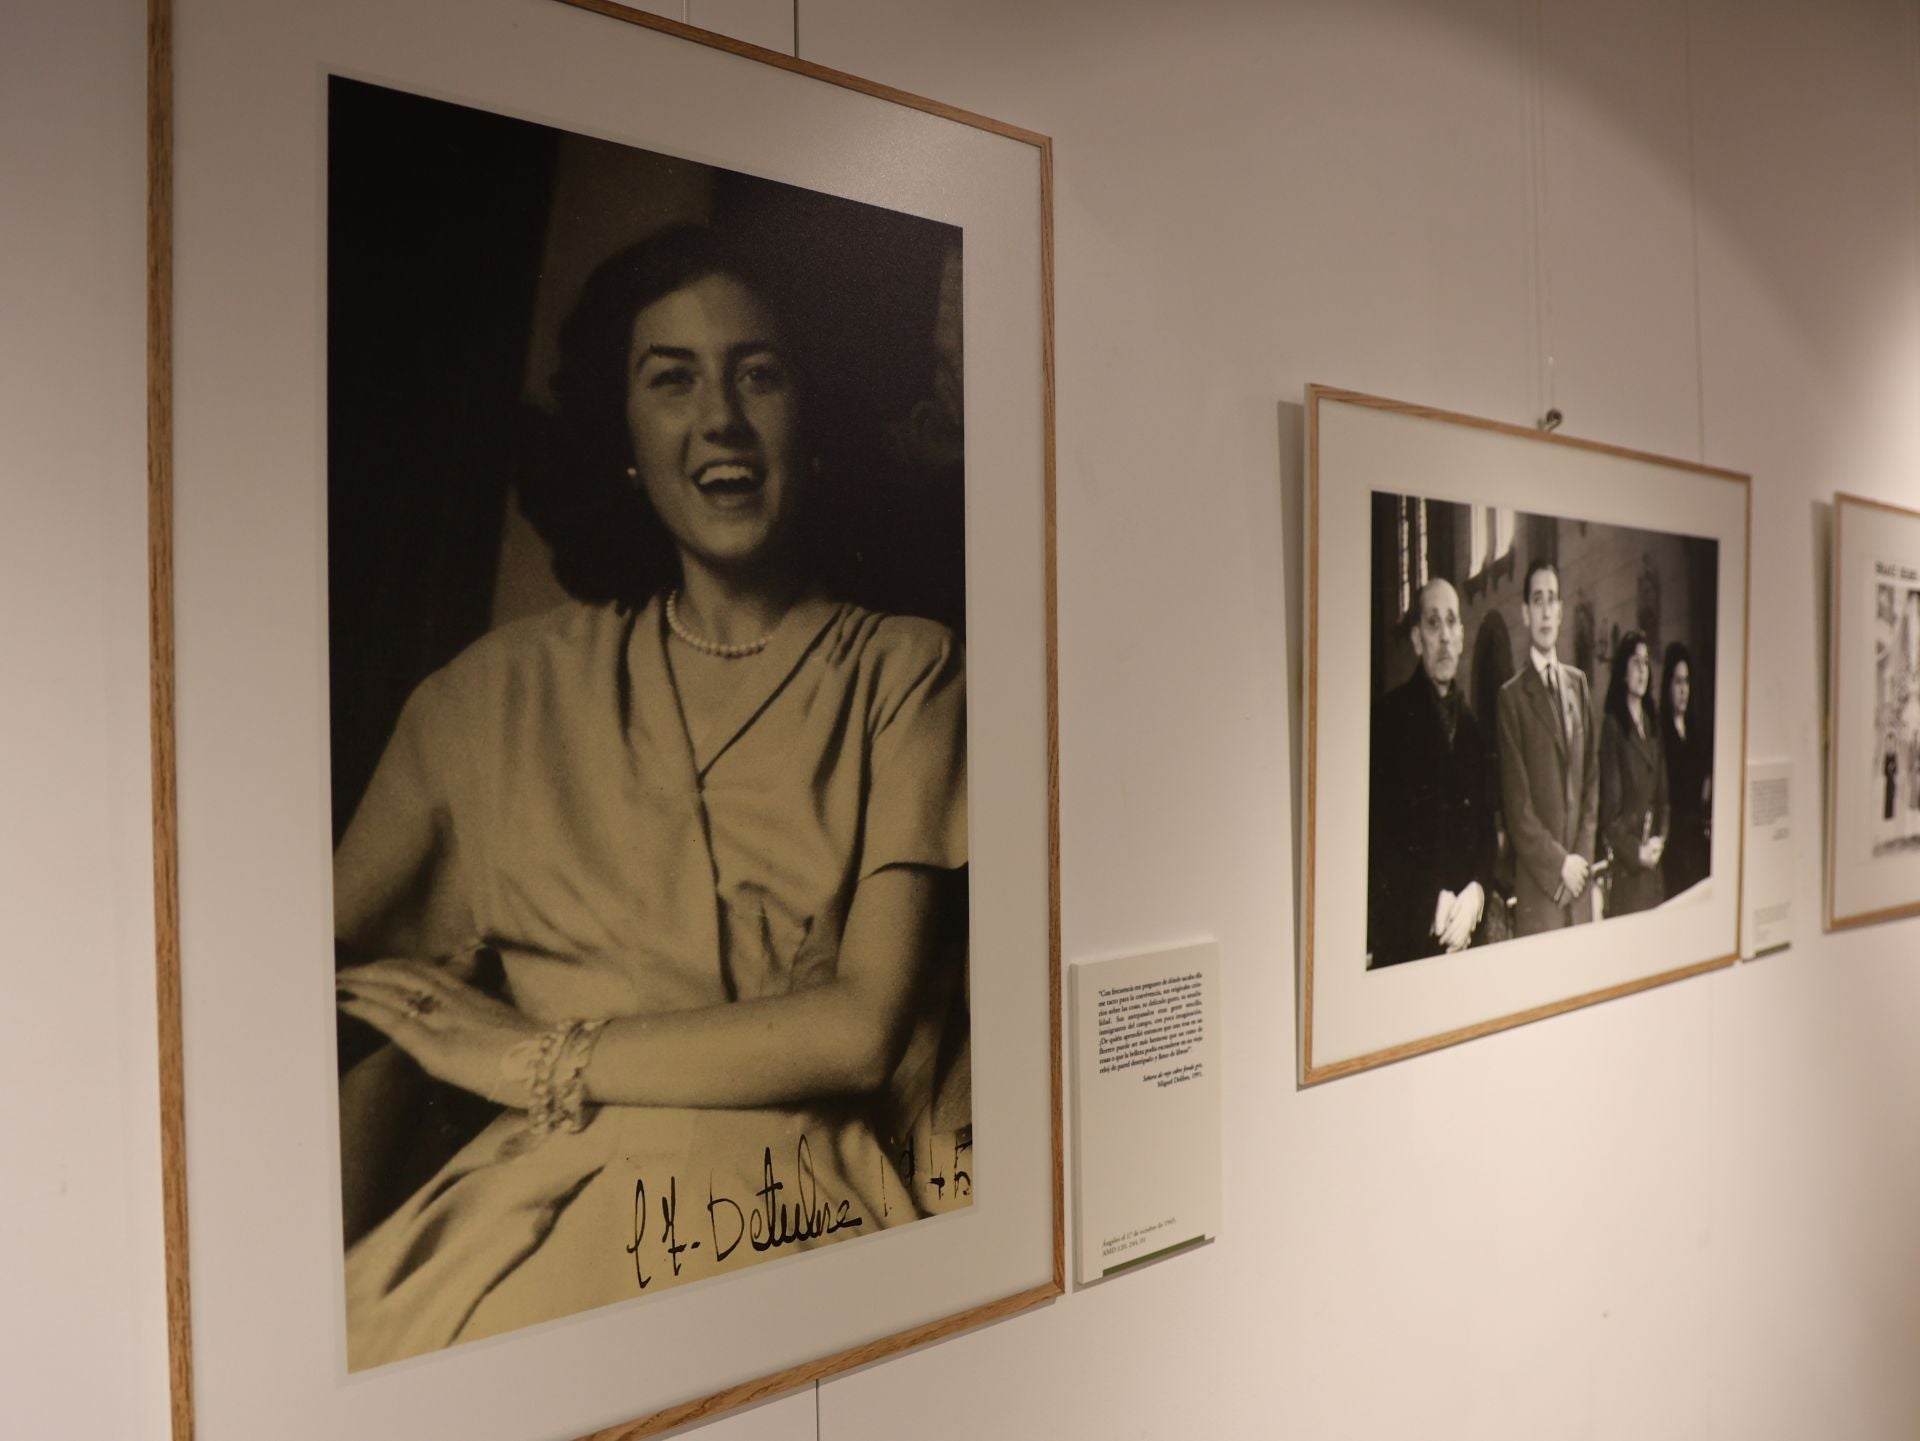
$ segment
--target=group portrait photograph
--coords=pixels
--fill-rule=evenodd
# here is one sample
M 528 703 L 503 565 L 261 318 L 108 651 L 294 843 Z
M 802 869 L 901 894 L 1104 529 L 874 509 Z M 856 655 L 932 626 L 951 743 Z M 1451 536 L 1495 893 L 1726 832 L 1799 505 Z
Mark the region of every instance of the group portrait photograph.
M 1366 966 L 1374 970 L 1688 902 L 1711 884 L 1712 774 L 1718 566 L 1715 540 L 1375 490 L 1371 496 L 1371 697 L 1367 866 Z

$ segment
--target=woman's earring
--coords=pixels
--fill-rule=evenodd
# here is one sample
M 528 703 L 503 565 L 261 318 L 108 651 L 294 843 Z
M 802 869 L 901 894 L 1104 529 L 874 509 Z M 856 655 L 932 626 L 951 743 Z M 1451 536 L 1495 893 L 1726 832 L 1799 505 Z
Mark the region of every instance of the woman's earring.
M 625 469 L 626 476 L 631 480 L 638 481 L 638 476 L 637 465 L 628 465 Z

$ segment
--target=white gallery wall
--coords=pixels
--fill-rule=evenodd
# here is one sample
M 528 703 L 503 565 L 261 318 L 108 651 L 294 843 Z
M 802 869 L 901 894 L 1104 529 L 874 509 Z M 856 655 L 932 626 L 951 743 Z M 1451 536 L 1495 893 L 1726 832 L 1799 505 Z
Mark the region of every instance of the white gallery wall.
M 1901 0 L 1111 0 L 691 0 L 695 21 L 838 67 L 1055 137 L 1063 904 L 1066 961 L 1218 937 L 1225 990 L 1225 1221 L 1216 1245 L 705 1428 L 702 1441 L 997 1437 L 1910 1438 L 1920 1430 L 1920 921 L 1819 934 L 1827 498 L 1839 488 L 1920 507 L 1920 4 Z M 1568 432 L 1753 473 L 1751 755 L 1794 762 L 1797 941 L 1788 953 L 1319 1087 L 1296 1089 L 1294 843 L 1301 391 L 1318 380 L 1525 424 L 1557 404 Z M 0 901 L 10 942 L 0 1044 L 0 1435 L 157 1441 L 167 1435 L 146 754 L 142 6 L 137 0 L 13 0 L 0 18 Z

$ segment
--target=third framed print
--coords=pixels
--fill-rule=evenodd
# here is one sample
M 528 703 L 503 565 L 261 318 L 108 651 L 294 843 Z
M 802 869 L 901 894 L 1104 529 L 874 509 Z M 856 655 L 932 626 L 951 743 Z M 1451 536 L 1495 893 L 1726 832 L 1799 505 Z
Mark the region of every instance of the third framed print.
M 1828 724 L 1828 802 L 1826 919 L 1829 929 L 1843 929 L 1920 912 L 1920 512 L 1852 495 L 1837 494 L 1834 501 Z

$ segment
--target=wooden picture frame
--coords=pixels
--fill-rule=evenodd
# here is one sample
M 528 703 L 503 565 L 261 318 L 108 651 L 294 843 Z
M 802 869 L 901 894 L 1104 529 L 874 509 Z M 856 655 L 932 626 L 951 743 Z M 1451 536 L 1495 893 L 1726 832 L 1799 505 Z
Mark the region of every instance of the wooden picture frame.
M 1307 389 L 1308 513 L 1300 1077 L 1309 1085 L 1730 964 L 1738 955 L 1745 734 L 1750 480 L 1734 472 L 1315 384 Z M 1693 722 L 1677 742 L 1649 727 L 1668 670 L 1685 678 Z M 1691 804 L 1659 809 L 1670 756 Z M 1606 703 L 1616 653 L 1622 662 L 1618 703 Z M 1354 776 L 1367 777 L 1366 802 L 1351 803 Z M 1645 637 L 1643 680 L 1632 680 Z M 1636 683 L 1653 701 L 1628 701 Z
M 149 0 L 149 422 L 154 764 L 164 1180 L 174 1433 L 183 1439 L 404 1437 L 439 1429 L 484 1441 L 626 1441 L 687 1424 L 1046 1302 L 1064 1291 L 1054 560 L 1051 148 L 1045 136 L 603 0 L 352 0 L 318 11 L 283 0 Z M 336 483 L 353 362 L 331 352 L 345 309 L 334 249 L 351 199 L 334 169 L 347 93 L 608 154 L 632 153 L 713 193 L 753 194 L 766 216 L 786 203 L 964 236 L 921 281 L 934 359 L 952 383 L 884 438 L 890 455 L 953 467 L 951 627 L 965 636 L 940 674 L 965 670 L 963 853 L 943 863 L 903 853 L 896 866 L 949 865 L 967 880 L 963 1025 L 941 1023 L 939 1067 L 960 1059 L 987 1081 L 948 1116 L 950 1155 L 925 1162 L 957 1196 L 963 1146 L 971 1204 L 928 1214 L 915 1132 L 873 1131 L 885 1174 L 911 1191 L 903 1224 L 673 1289 L 555 1308 L 493 1333 L 402 1347 L 363 1366 L 350 1359 L 351 1282 L 342 1277 L 342 1101 L 332 946 L 341 899 L 329 860 L 341 829 L 342 548 L 351 542 Z M 481 415 L 459 374 L 415 360 L 430 407 Z M 767 1205 L 820 1184 L 829 1164 L 810 1155 L 776 1185 L 769 1146 Z M 549 359 L 559 321 L 526 320 L 526 375 Z M 635 1196 L 633 1245 L 658 1229 L 660 1198 Z M 763 487 L 779 463 L 761 457 L 728 483 Z M 596 1236 L 613 1265 L 636 1268 L 633 1248 Z M 518 499 L 505 503 L 499 552 L 512 551 Z M 629 238 L 663 230 L 677 213 L 629 221 Z M 502 223 L 531 226 L 521 201 L 501 202 Z M 558 242 L 533 239 L 547 273 Z M 932 583 L 898 565 L 888 583 Z M 724 92 L 724 115 L 691 101 Z M 482 608 L 501 620 L 500 580 Z M 463 174 L 493 175 L 490 152 Z
M 1828 815 L 1824 900 L 1826 929 L 1842 930 L 1920 914 L 1920 789 L 1920 729 L 1920 689 L 1911 653 L 1920 631 L 1920 511 L 1856 495 L 1837 493 L 1833 502 L 1827 743 Z

